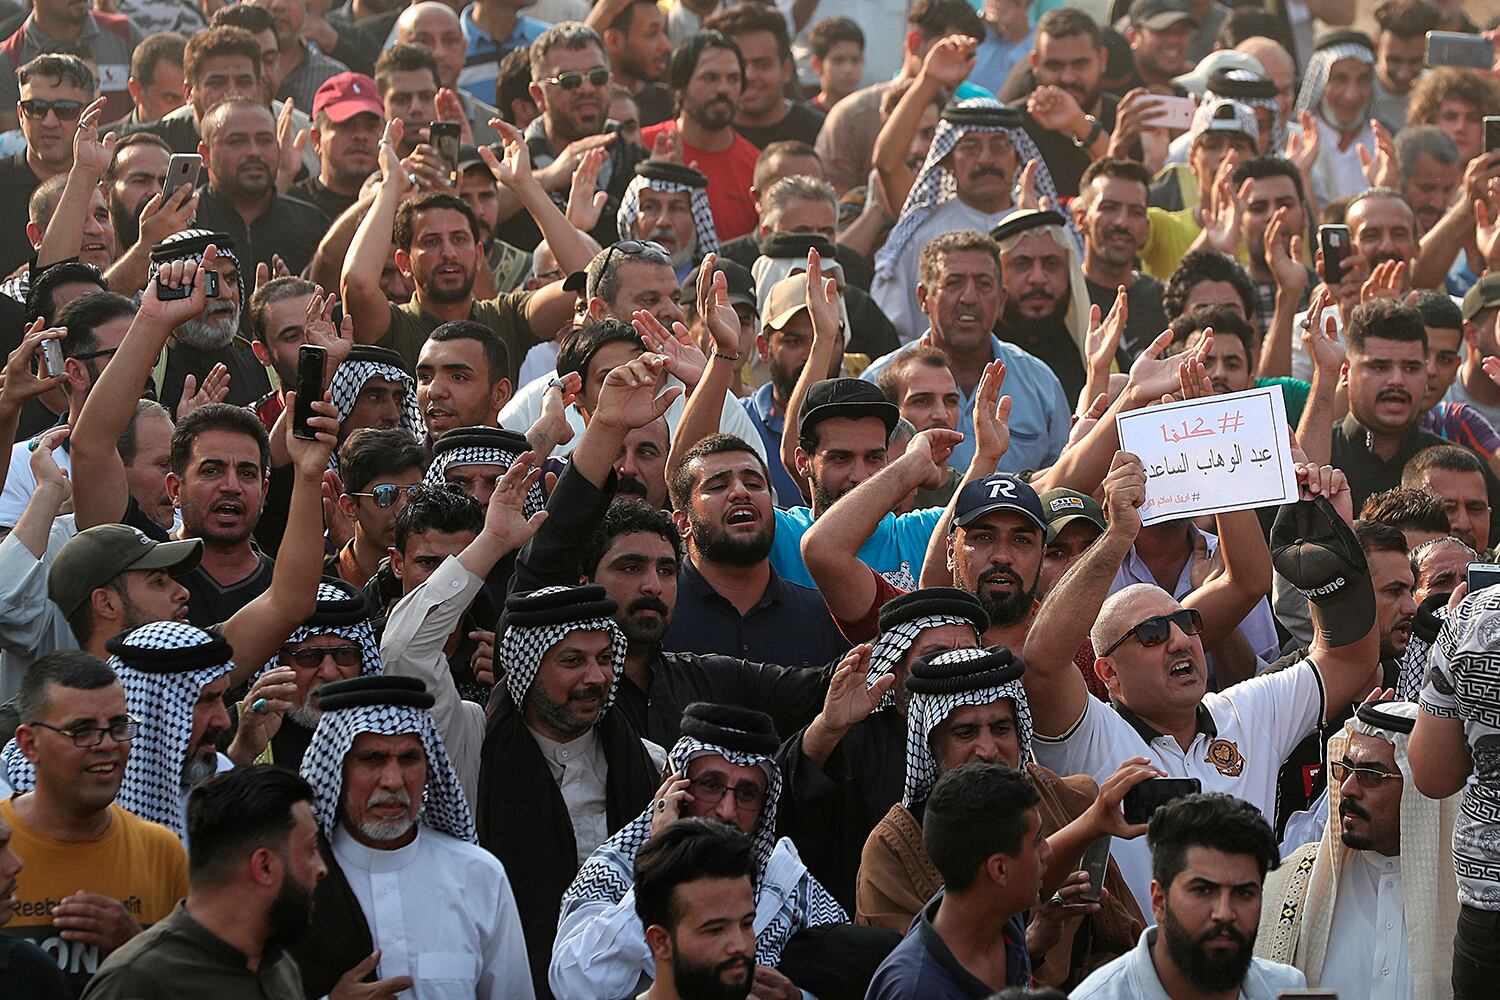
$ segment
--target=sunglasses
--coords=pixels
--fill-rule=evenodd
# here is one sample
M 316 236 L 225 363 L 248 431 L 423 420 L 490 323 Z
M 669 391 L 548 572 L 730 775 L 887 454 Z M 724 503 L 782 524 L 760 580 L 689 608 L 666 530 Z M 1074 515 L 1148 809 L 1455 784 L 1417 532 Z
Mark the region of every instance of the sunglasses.
M 612 257 L 617 253 L 623 256 L 637 256 L 650 251 L 656 252 L 666 256 L 671 256 L 665 248 L 657 242 L 629 239 L 616 241 L 608 247 L 597 271 L 593 271 L 588 283 L 591 287 L 585 289 L 590 298 L 595 292 L 598 282 L 608 273 Z
M 55 113 L 59 121 L 76 121 L 85 107 L 84 103 L 72 100 L 60 100 L 52 101 L 40 99 L 30 99 L 19 102 L 22 112 L 27 118 L 38 121 L 43 120 L 49 111 Z
M 764 792 L 753 784 L 746 782 L 731 787 L 711 778 L 701 778 L 690 781 L 694 799 L 710 805 L 715 805 L 722 801 L 726 794 L 733 794 L 737 808 L 743 810 L 758 809 L 764 797 Z
M 369 492 L 357 492 L 349 495 L 357 497 L 373 498 L 376 507 L 380 509 L 388 509 L 392 507 L 403 497 L 409 498 L 412 493 L 417 489 L 419 484 L 407 485 L 381 484 L 373 487 Z
M 1342 785 L 1351 773 L 1355 775 L 1358 784 L 1364 789 L 1372 790 L 1380 786 L 1382 782 L 1394 778 L 1401 778 L 1401 773 L 1381 770 L 1376 768 L 1356 766 L 1346 760 L 1330 761 L 1329 768 L 1332 780 Z
M 337 647 L 311 647 L 294 650 L 282 649 L 282 656 L 297 667 L 304 669 L 311 669 L 321 666 L 325 659 L 331 656 L 337 666 L 346 667 L 358 665 L 362 662 L 362 649 L 357 646 L 339 646 Z
M 1151 617 L 1144 620 L 1129 630 L 1100 655 L 1107 657 L 1132 637 L 1136 638 L 1144 648 L 1154 647 L 1167 641 L 1171 633 L 1171 628 L 1174 624 L 1187 635 L 1196 635 L 1202 632 L 1202 618 L 1196 609 L 1183 609 L 1170 614 Z
M 586 72 L 575 71 L 562 73 L 550 78 L 546 78 L 542 82 L 559 86 L 565 90 L 576 90 L 581 86 L 585 79 L 594 87 L 602 87 L 608 82 L 610 74 L 607 68 L 599 67 Z

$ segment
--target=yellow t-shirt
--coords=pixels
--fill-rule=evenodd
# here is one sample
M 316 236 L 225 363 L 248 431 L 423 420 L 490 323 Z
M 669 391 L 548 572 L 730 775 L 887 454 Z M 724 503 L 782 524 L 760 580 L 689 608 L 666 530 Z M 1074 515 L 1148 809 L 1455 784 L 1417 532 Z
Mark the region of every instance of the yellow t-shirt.
M 1200 229 L 1195 217 L 1196 204 L 1191 208 L 1171 212 L 1155 207 L 1147 208 L 1150 227 L 1147 243 L 1139 255 L 1143 271 L 1163 282 L 1168 280 L 1199 235 Z
M 169 915 L 176 902 L 188 894 L 187 854 L 179 838 L 167 828 L 142 819 L 114 804 L 110 804 L 111 824 L 104 836 L 93 842 L 65 842 L 42 834 L 19 819 L 11 799 L 0 801 L 0 814 L 12 832 L 10 846 L 24 866 L 17 879 L 15 912 L 9 922 L 0 927 L 0 933 L 31 940 L 56 961 L 78 992 L 104 959 L 96 946 L 66 941 L 52 927 L 51 912 L 62 899 L 80 890 L 119 899 L 142 929 Z

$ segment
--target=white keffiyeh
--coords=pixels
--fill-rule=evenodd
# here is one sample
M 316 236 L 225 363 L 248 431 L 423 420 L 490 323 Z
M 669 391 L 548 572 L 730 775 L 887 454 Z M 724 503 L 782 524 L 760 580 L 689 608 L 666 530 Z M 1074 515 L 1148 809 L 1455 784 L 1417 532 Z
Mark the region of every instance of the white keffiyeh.
M 924 630 L 949 625 L 966 626 L 973 630 L 974 624 L 971 620 L 953 615 L 933 615 L 901 623 L 881 632 L 872 646 L 867 673 L 867 688 L 872 686 L 881 678 L 893 672 Z M 894 706 L 896 702 L 895 687 L 891 688 L 882 698 L 875 711 L 880 711 Z M 975 630 L 975 642 L 979 642 L 979 632 Z
M 344 761 L 358 735 L 368 733 L 385 736 L 418 734 L 426 755 L 427 777 L 419 821 L 432 829 L 470 843 L 478 843 L 471 811 L 445 748 L 428 711 L 407 705 L 363 705 L 324 711 L 303 759 L 301 774 L 317 794 L 314 811 L 321 832 L 331 841 L 340 813 Z
M 1353 42 L 1342 42 L 1316 50 L 1311 57 L 1293 111 L 1293 117 L 1298 116 L 1304 110 L 1311 110 L 1320 115 L 1330 124 L 1334 124 L 1323 112 L 1323 99 L 1331 67 L 1338 61 L 1351 59 L 1373 66 L 1375 59 L 1373 51 L 1364 45 Z M 1368 103 L 1358 125 L 1370 116 Z
M 350 624 L 323 624 L 305 623 L 293 630 L 282 646 L 292 646 L 321 635 L 334 635 L 357 643 L 361 649 L 360 675 L 373 676 L 382 673 L 383 667 L 378 644 L 370 618 L 365 618 Z M 318 583 L 316 600 L 318 604 L 347 601 L 360 595 L 340 582 L 324 579 Z M 278 666 L 280 662 L 280 652 L 261 668 L 257 675 Z
M 545 654 L 573 631 L 602 631 L 610 633 L 613 651 L 613 672 L 609 688 L 595 722 L 602 719 L 613 703 L 627 653 L 627 639 L 612 617 L 600 617 L 543 625 L 507 626 L 496 647 L 496 666 L 504 671 L 504 683 L 512 701 L 518 710 L 524 705 L 526 695 L 538 673 Z M 528 593 L 528 597 L 543 596 L 572 589 L 564 587 L 547 587 Z
M 329 387 L 340 425 L 349 419 L 362 389 L 373 378 L 401 384 L 403 389 L 401 427 L 416 440 L 421 440 L 427 431 L 417 403 L 415 382 L 402 368 L 384 362 L 367 360 L 347 360 L 338 366 Z
M 497 446 L 474 445 L 458 447 L 443 451 L 435 455 L 424 476 L 424 484 L 432 486 L 444 485 L 445 473 L 448 468 L 472 465 L 494 465 L 506 470 L 518 460 L 520 452 Z M 546 497 L 539 477 L 527 493 L 523 505 L 524 514 L 529 517 L 545 507 Z M 461 431 L 452 431 L 448 433 L 461 433 Z
M 622 239 L 652 239 L 651 234 L 636 235 L 635 224 L 640 215 L 640 192 L 646 187 L 662 193 L 689 193 L 691 197 L 691 209 L 696 235 L 696 249 L 693 254 L 694 259 L 701 259 L 705 254 L 717 252 L 719 244 L 706 187 L 637 175 L 627 187 L 617 213 L 617 230 Z

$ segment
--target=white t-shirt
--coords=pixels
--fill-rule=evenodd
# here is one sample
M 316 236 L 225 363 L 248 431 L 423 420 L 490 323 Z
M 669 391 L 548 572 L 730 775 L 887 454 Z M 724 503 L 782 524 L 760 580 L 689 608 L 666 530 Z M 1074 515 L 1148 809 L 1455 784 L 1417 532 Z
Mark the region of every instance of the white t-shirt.
M 36 487 L 36 480 L 29 463 L 33 453 L 28 440 L 16 442 L 12 447 L 4 490 L 0 494 L 0 528 L 8 529 L 13 528 L 23 512 Z M 71 459 L 67 449 L 59 447 L 53 450 L 53 458 L 60 469 L 71 472 Z

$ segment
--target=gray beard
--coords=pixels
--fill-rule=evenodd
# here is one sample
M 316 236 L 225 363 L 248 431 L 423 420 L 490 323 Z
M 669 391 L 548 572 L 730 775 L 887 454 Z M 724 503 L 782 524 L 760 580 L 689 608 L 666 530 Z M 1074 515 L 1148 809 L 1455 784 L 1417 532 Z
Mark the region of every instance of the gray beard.
M 224 348 L 230 345 L 238 331 L 239 316 L 237 308 L 233 315 L 220 320 L 211 320 L 196 318 L 180 325 L 175 332 L 176 338 L 187 346 L 203 350 L 215 350 Z
M 217 770 L 217 756 L 193 756 L 185 760 L 182 769 L 182 780 L 184 789 L 191 789 L 214 775 Z
M 321 713 L 309 703 L 291 707 L 286 713 L 286 717 L 297 724 L 311 730 L 316 730 L 319 724 Z M 311 702 L 311 692 L 309 692 L 308 701 Z

